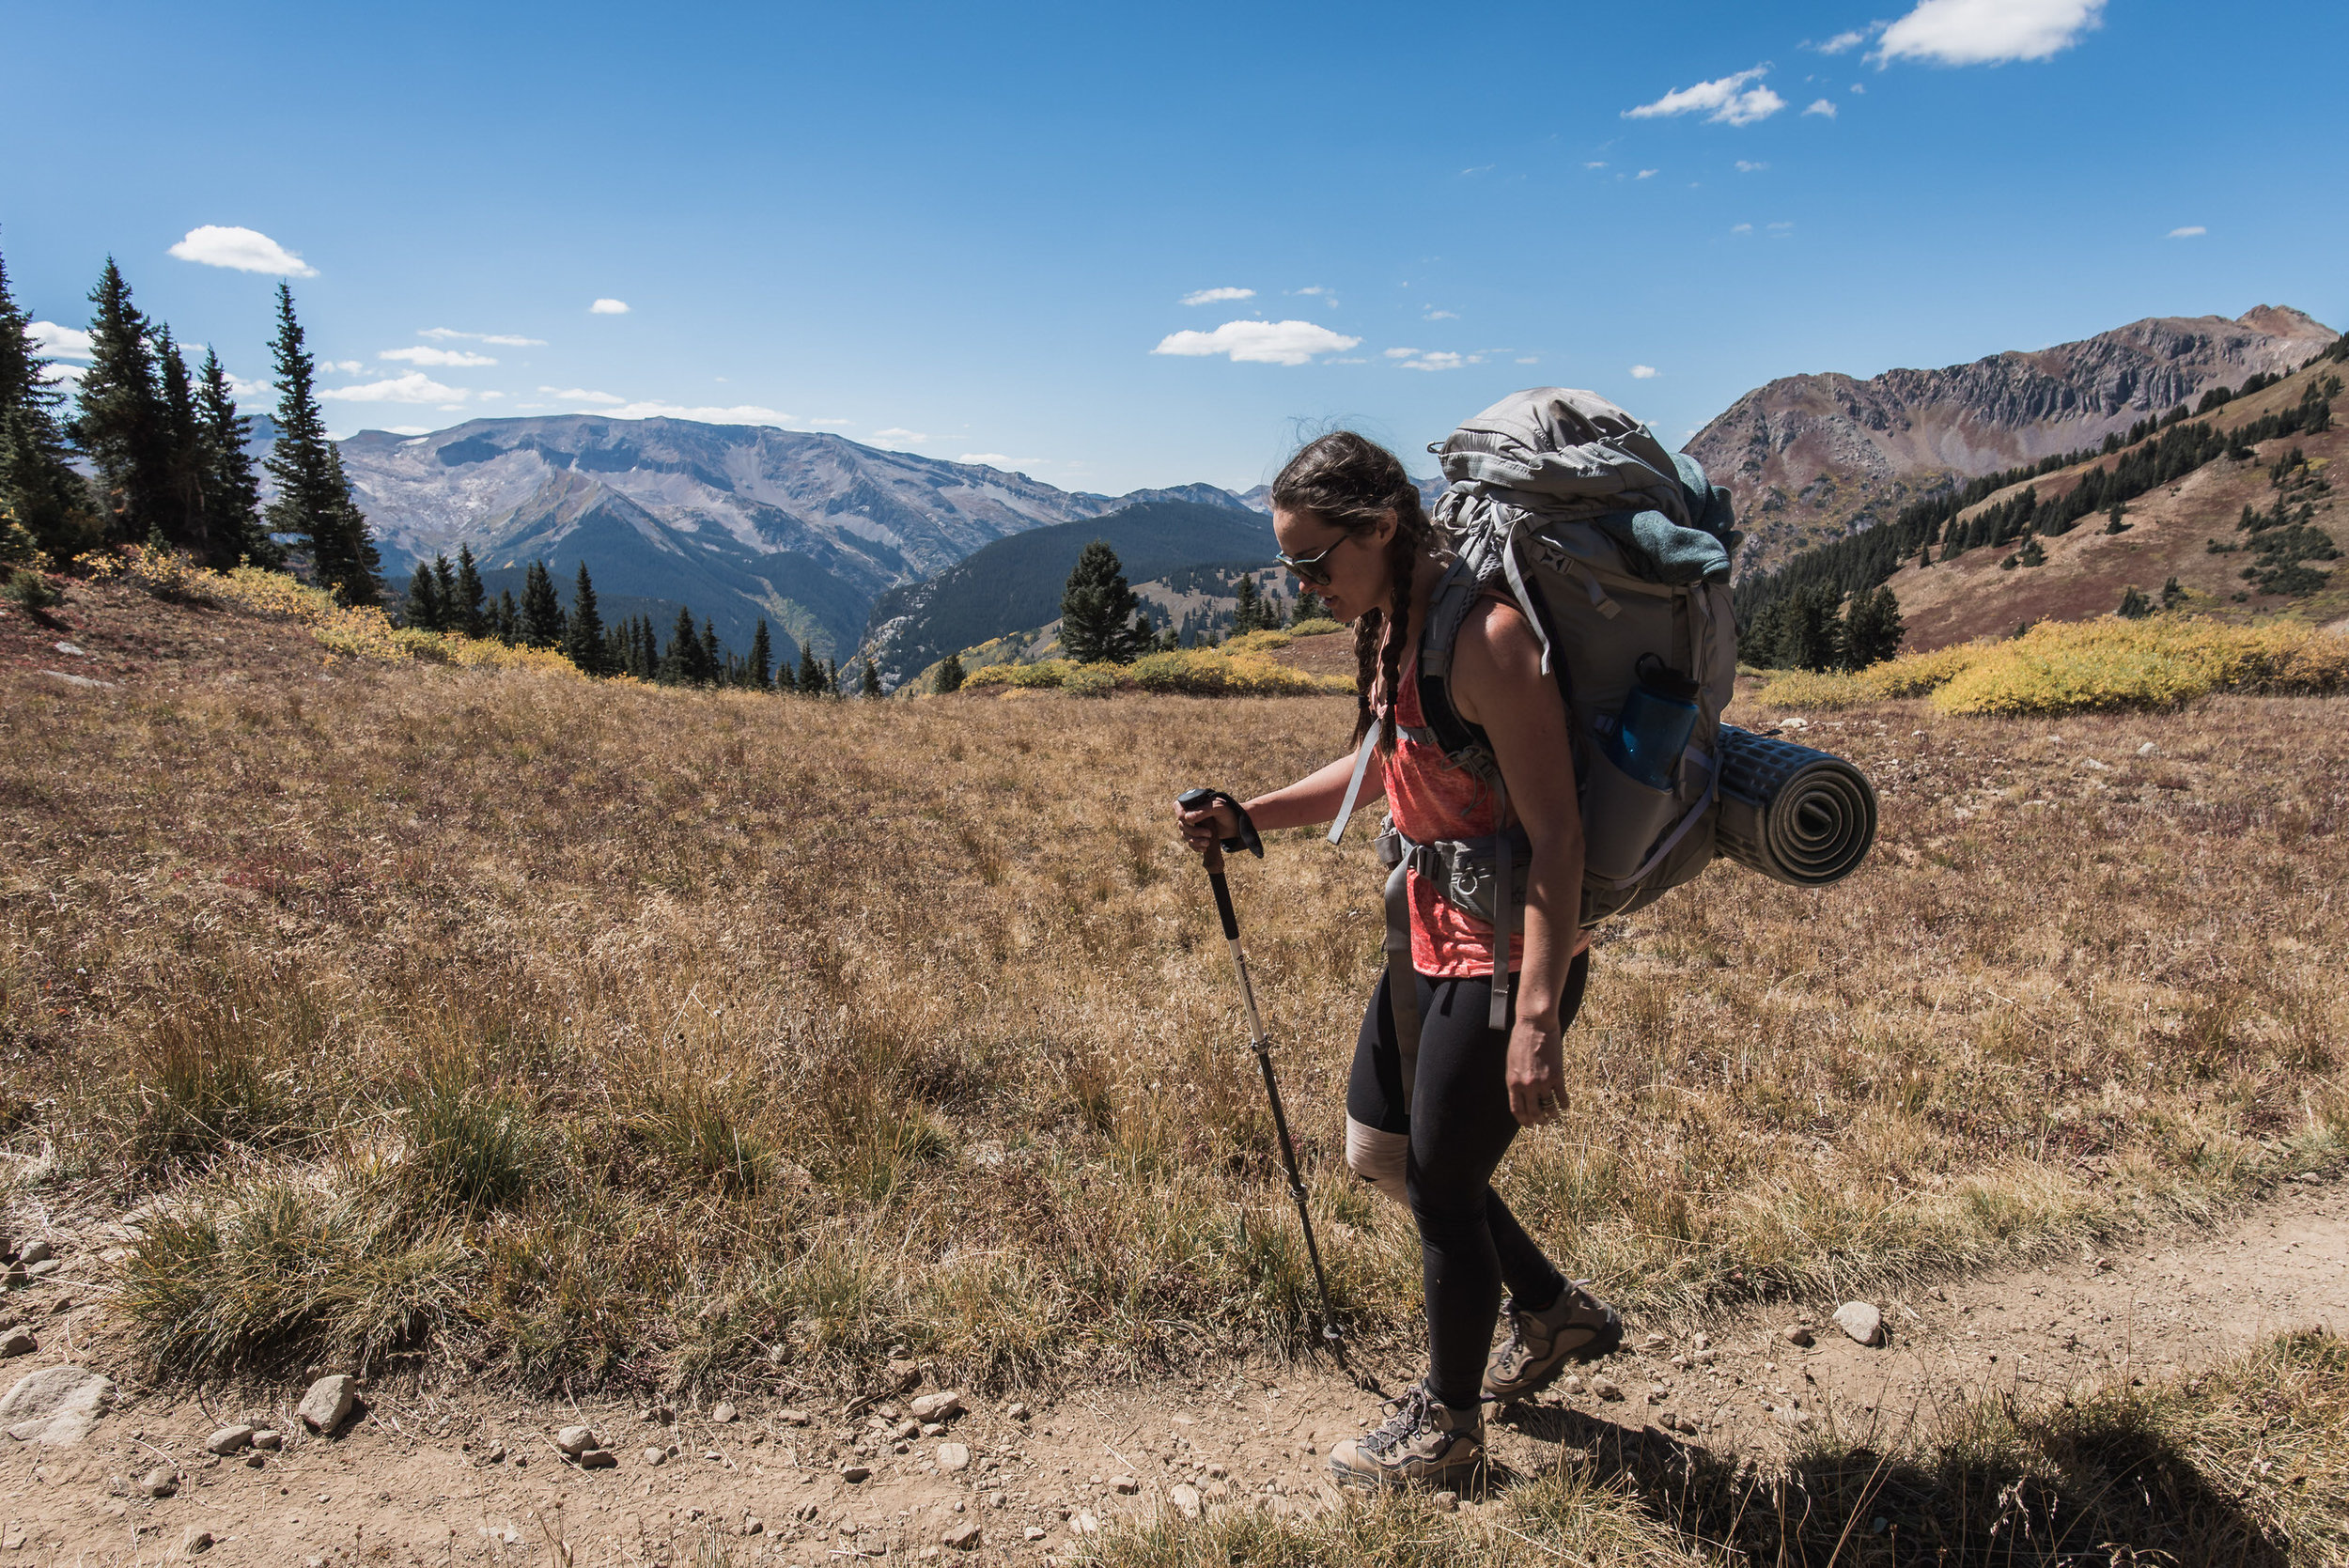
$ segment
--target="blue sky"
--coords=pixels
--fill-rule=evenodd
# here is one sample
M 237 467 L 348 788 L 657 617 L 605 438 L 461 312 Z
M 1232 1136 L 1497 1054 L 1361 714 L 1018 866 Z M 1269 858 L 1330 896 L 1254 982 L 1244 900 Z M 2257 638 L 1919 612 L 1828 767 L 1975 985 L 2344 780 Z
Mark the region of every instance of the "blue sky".
M 2349 325 L 2349 154 L 2325 87 L 2349 37 L 2338 0 L 2279 0 L 2249 23 L 2166 0 L 1901 0 L 1810 5 L 1660 4 L 1614 9 L 1381 6 L 992 7 L 143 5 L 0 3 L 11 104 L 0 132 L 0 241 L 19 300 L 39 318 L 79 329 L 101 258 L 115 254 L 144 307 L 259 383 L 276 269 L 291 269 L 340 433 L 551 411 L 680 411 L 820 429 L 938 457 L 979 457 L 1073 489 L 1262 482 L 1303 429 L 1344 420 L 1416 450 L 1514 387 L 1557 383 L 1598 389 L 1678 442 L 1749 388 L 1784 373 L 1940 365 L 2078 337 L 2145 315 L 2235 314 L 2267 302 Z

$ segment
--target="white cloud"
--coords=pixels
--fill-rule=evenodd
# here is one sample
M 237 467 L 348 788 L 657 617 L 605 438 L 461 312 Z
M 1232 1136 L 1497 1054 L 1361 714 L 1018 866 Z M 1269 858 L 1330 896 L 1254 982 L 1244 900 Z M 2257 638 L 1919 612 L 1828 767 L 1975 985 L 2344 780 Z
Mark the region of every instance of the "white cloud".
M 2075 43 L 2081 34 L 2097 26 L 2105 0 L 1922 0 L 1911 12 L 1886 27 L 1874 57 L 1880 63 L 1900 57 L 1950 65 L 1988 64 L 2047 58 Z
M 1819 53 L 1831 55 L 1843 53 L 1865 42 L 1881 27 L 1878 23 L 1868 28 L 1848 30 L 1837 35 L 1817 46 Z
M 588 308 L 590 314 L 604 315 L 624 315 L 630 313 L 630 307 L 626 303 L 616 299 L 607 298 L 597 298 Z
M 412 346 L 381 351 L 377 357 L 382 360 L 403 362 L 420 365 L 449 367 L 473 367 L 493 365 L 499 363 L 495 358 L 459 349 L 450 349 L 421 346 Z
M 298 277 L 318 276 L 316 269 L 266 235 L 241 226 L 201 225 L 189 231 L 182 240 L 169 247 L 168 254 L 181 259 L 219 268 Z
M 241 404 L 262 401 L 274 397 L 276 394 L 274 383 L 266 380 L 247 380 L 231 372 L 227 377 L 233 399 Z
M 1653 168 L 1644 168 L 1638 171 L 1634 179 L 1642 180 L 1652 178 L 1658 174 L 1660 170 Z
M 463 389 L 451 388 L 432 380 L 420 370 L 401 377 L 341 388 L 320 389 L 317 395 L 321 400 L 447 405 L 462 403 L 468 395 Z
M 366 364 L 358 360 L 350 360 L 336 361 L 330 360 L 319 362 L 321 367 L 346 374 L 356 375 L 367 369 Z
M 927 441 L 929 437 L 925 433 L 901 427 L 892 427 L 872 431 L 873 440 L 915 442 Z
M 1330 359 L 1324 363 L 1330 365 L 1359 365 L 1370 363 L 1366 357 L 1359 356 L 1337 356 Z
M 1480 165 L 1465 168 L 1460 171 L 1461 177 L 1472 177 L 1490 172 L 1497 165 L 1489 164 Z
M 1533 365 L 1539 363 L 1536 356 L 1520 356 L 1514 362 L 1519 365 Z
M 1405 359 L 1414 357 L 1421 351 L 1412 348 L 1391 348 L 1383 350 L 1384 357 L 1392 359 Z
M 1796 225 L 1792 221 L 1778 221 L 1770 223 L 1766 226 L 1771 231 L 1778 232 L 1791 231 Z
M 1832 119 L 1836 117 L 1838 113 L 1837 105 L 1828 99 L 1821 98 L 1814 101 L 1802 111 L 1803 116 L 1819 116 Z
M 581 388 L 562 389 L 542 384 L 537 389 L 541 393 L 549 395 L 561 401 L 616 406 L 624 404 L 627 400 L 620 396 L 603 392 Z
M 1432 351 L 1403 362 L 1398 367 L 1408 370 L 1434 371 L 1455 369 L 1470 364 L 1481 363 L 1482 356 L 1465 356 L 1452 351 Z
M 1299 365 L 1309 363 L 1315 354 L 1342 352 L 1359 346 L 1360 338 L 1342 334 L 1317 324 L 1293 319 L 1281 321 L 1237 320 L 1224 323 L 1211 332 L 1185 331 L 1169 334 L 1150 352 L 1157 354 L 1191 357 L 1228 356 L 1233 362 Z
M 89 332 L 47 321 L 37 320 L 30 323 L 27 330 L 36 353 L 47 359 L 90 360 L 94 358 L 94 346 Z
M 1655 379 L 1659 373 L 1656 367 L 1641 364 L 1635 364 L 1629 367 L 1629 375 L 1636 380 Z
M 2168 238 L 2178 239 L 2200 237 L 2207 234 L 2206 225 L 2194 225 L 2181 226 L 2169 231 Z
M 1581 165 L 1587 169 L 1601 169 L 1610 165 L 1604 161 L 1587 161 Z
M 1750 234 L 1753 230 L 1753 225 L 1749 222 L 1735 224 L 1730 231 L 1734 234 Z
M 854 421 L 846 418 L 834 417 L 824 417 L 798 422 L 813 427 L 845 427 L 853 425 Z
M 496 346 L 518 347 L 546 346 L 546 340 L 512 334 L 481 334 L 437 327 L 420 331 L 418 336 L 439 340 L 465 339 L 478 341 Z
M 1848 89 L 1853 95 L 1865 95 L 1866 89 L 1863 84 L 1853 83 Z
M 1325 286 L 1310 286 L 1288 291 L 1295 295 L 1303 296 L 1320 296 L 1329 294 L 1330 290 Z
M 46 368 L 43 377 L 44 383 L 52 386 L 77 387 L 89 369 L 86 365 L 58 363 L 51 363 Z
M 1226 286 L 1193 291 L 1181 297 L 1179 303 L 1189 306 L 1252 298 L 1256 292 L 1252 288 Z
M 1623 117 L 1662 117 L 1702 112 L 1709 122 L 1743 126 L 1759 121 L 1785 107 L 1785 101 L 1767 86 L 1757 85 L 1770 68 L 1766 63 L 1724 77 L 1669 92 L 1655 101 L 1623 112 Z
M 1458 319 L 1457 313 L 1446 310 L 1439 310 L 1427 311 L 1423 318 L 1429 321 L 1450 319 Z
M 1735 162 L 1735 166 L 1741 174 L 1766 170 L 1769 166 L 1768 163 L 1742 160 Z
M 993 453 L 963 453 L 956 460 L 960 463 L 990 466 L 1000 468 L 1007 468 L 1013 460 L 1005 455 Z
M 477 392 L 476 396 L 483 400 L 491 400 L 504 398 L 507 395 L 501 391 L 491 390 Z

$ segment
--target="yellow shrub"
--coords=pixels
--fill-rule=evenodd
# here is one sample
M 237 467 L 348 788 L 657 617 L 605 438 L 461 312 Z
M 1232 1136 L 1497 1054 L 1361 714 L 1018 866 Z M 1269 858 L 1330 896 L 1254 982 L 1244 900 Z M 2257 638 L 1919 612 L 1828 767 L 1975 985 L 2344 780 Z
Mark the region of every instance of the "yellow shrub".
M 1315 675 L 1277 663 L 1260 652 L 1232 652 L 1228 644 L 1223 649 L 1194 648 L 1165 651 L 1145 656 L 1128 668 L 1131 684 L 1143 691 L 1204 695 L 1309 695 L 1354 691 L 1350 677 Z
M 2086 623 L 2043 623 L 2019 639 L 1976 645 L 1977 657 L 1933 695 L 1936 707 L 1951 714 L 2047 715 L 2081 710 L 2171 707 L 2216 691 L 2286 694 L 2329 694 L 2349 691 L 2349 648 L 2342 638 L 2294 621 L 2233 627 L 2198 618 L 2153 618 L 2136 621 L 2108 617 Z
M 1234 654 L 1271 652 L 1288 647 L 1293 640 L 1290 633 L 1279 630 L 1258 630 L 1231 638 L 1221 644 L 1223 651 Z
M 1867 689 L 1861 676 L 1841 673 L 1822 673 L 1794 670 L 1764 672 L 1765 684 L 1755 694 L 1755 702 L 1768 706 L 1812 710 L 1845 708 L 1875 700 L 1875 695 Z
M 1061 684 L 1063 689 L 1074 695 L 1102 697 L 1110 696 L 1116 689 L 1121 668 L 1113 663 L 1096 662 L 1076 665 L 1068 669 Z
M 1851 675 L 1769 672 L 1756 700 L 1770 706 L 1828 710 L 1929 693 L 1936 708 L 1950 714 L 2052 715 L 2082 710 L 2170 707 L 2218 691 L 2284 695 L 2349 693 L 2349 638 L 2289 620 L 2240 627 L 2186 615 L 2131 619 L 2110 616 L 2084 622 L 2042 623 L 2019 638 L 1983 640 L 1888 660 Z
M 1292 638 L 1329 634 L 1346 629 L 1341 624 L 1326 616 L 1322 616 L 1297 622 L 1286 629 Z

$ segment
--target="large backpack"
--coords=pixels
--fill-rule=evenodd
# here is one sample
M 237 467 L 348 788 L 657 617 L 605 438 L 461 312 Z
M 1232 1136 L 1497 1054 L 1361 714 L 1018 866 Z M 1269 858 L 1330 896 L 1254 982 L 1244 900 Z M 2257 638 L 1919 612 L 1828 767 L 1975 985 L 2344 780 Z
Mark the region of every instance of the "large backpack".
M 1501 776 L 1483 732 L 1460 717 L 1449 695 L 1455 642 L 1478 599 L 1501 587 L 1531 620 L 1568 710 L 1587 849 L 1581 923 L 1587 926 L 1642 907 L 1699 874 L 1716 854 L 1719 715 L 1733 696 L 1736 644 L 1729 583 L 1735 534 L 1728 492 L 1711 486 L 1693 458 L 1671 453 L 1633 416 L 1589 392 L 1547 387 L 1515 394 L 1464 424 L 1435 451 L 1450 484 L 1433 516 L 1457 557 L 1434 591 L 1417 656 L 1418 696 L 1426 725 L 1410 737 L 1433 743 L 1500 792 Z M 1430 878 L 1449 903 L 1498 926 L 1491 1020 L 1499 1028 L 1507 1009 L 1507 945 L 1522 905 L 1531 846 L 1520 828 L 1485 839 L 1419 845 L 1388 828 L 1378 846 L 1391 871 L 1387 896 L 1390 999 L 1410 1045 L 1417 1045 L 1408 934 L 1407 871 Z M 1698 718 L 1671 789 L 1658 791 L 1627 775 L 1608 755 L 1607 740 L 1649 654 L 1697 687 Z M 1357 786 L 1370 753 L 1368 737 L 1356 768 Z M 1330 836 L 1344 833 L 1343 811 Z

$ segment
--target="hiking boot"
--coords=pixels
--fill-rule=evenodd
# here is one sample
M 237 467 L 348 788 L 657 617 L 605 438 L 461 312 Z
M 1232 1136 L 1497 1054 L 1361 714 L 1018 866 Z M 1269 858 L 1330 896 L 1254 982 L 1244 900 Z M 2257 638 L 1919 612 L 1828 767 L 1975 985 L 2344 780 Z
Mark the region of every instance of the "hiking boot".
M 1342 1440 L 1331 1448 L 1328 1464 L 1337 1483 L 1368 1488 L 1398 1488 L 1417 1485 L 1455 1489 L 1473 1479 L 1486 1464 L 1481 1408 L 1454 1409 L 1436 1401 L 1423 1386 L 1416 1386 L 1392 1405 L 1392 1414 L 1381 1426 L 1361 1437 Z
M 1552 1305 L 1540 1312 L 1520 1311 L 1513 1298 L 1503 1304 L 1503 1317 L 1510 1329 L 1506 1339 L 1490 1357 L 1484 1380 L 1485 1397 L 1499 1401 L 1525 1398 L 1548 1386 L 1569 1360 L 1587 1360 L 1608 1354 L 1620 1345 L 1624 1327 L 1616 1311 L 1586 1292 L 1587 1281 L 1569 1281 Z

